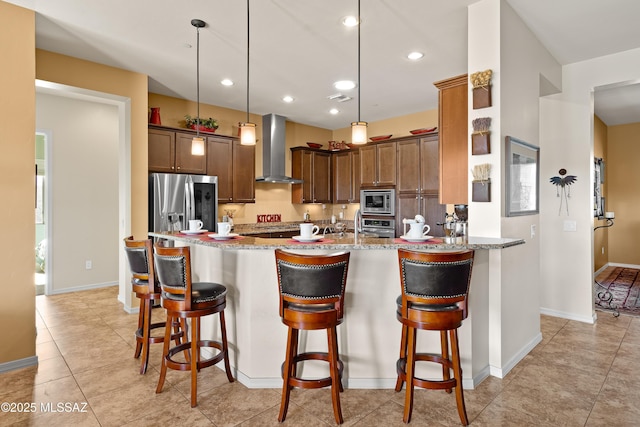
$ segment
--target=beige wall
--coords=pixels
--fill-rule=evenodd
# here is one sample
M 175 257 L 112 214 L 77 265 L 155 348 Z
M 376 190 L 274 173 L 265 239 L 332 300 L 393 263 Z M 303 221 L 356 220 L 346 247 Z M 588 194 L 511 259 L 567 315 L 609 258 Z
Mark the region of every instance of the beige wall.
M 605 163 L 605 182 L 602 186 L 602 196 L 605 197 L 605 209 L 610 211 L 610 201 L 607 194 L 607 187 L 608 181 L 606 178 L 606 174 L 609 166 L 607 158 L 607 125 L 598 117 L 594 115 L 594 157 L 603 159 Z M 609 228 L 602 228 L 594 231 L 594 271 L 597 271 L 608 263 L 609 253 L 608 236 Z M 604 220 L 599 220 L 594 217 L 594 227 L 607 224 Z M 601 252 L 604 247 L 604 254 Z
M 118 283 L 118 249 L 121 242 L 118 217 L 119 201 L 118 170 L 119 140 L 118 136 L 119 124 L 118 108 L 113 105 L 43 93 L 38 93 L 36 97 L 36 121 L 38 130 L 49 131 L 53 140 L 49 141 L 51 169 L 47 172 L 51 187 L 51 222 L 52 238 L 47 244 L 51 255 L 49 292 L 54 293 Z M 86 269 L 84 263 L 89 259 L 92 263 L 92 269 Z
M 608 230 L 609 252 L 608 262 L 635 265 L 640 265 L 640 218 L 638 214 L 640 210 L 640 191 L 637 186 L 640 181 L 640 169 L 637 164 L 640 157 L 640 123 L 634 123 L 625 125 L 609 126 L 607 134 L 607 154 L 606 177 L 607 189 L 606 210 L 615 212 L 615 225 Z
M 4 325 L 2 343 L 0 347 L 0 364 L 9 362 L 20 363 L 21 359 L 35 357 L 35 322 L 34 249 L 35 231 L 34 208 L 35 175 L 34 171 L 35 151 L 35 60 L 34 56 L 35 42 L 35 13 L 0 1 L 0 57 L 2 61 L 0 68 L 0 91 L 2 99 L 0 103 L 0 148 L 2 152 L 0 159 L 0 191 L 6 204 L 0 211 L 0 223 L 4 224 L 3 233 L 5 241 L 0 254 L 0 324 Z M 29 359 L 22 363 L 33 363 L 36 359 Z

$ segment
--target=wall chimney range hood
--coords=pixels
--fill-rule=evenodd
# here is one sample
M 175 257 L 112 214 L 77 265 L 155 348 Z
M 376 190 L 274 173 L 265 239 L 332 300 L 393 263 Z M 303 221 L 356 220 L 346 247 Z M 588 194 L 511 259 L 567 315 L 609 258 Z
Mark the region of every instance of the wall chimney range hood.
M 286 158 L 285 143 L 285 128 L 286 118 L 275 114 L 268 114 L 263 116 L 262 130 L 263 134 L 263 176 L 256 178 L 256 182 L 275 183 L 298 184 L 304 181 L 290 177 L 285 175 L 285 162 Z

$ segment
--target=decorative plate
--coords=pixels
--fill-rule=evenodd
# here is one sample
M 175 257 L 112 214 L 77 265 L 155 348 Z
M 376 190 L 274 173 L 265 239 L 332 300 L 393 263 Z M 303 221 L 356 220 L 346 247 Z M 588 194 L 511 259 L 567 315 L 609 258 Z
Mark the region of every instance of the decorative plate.
M 423 128 L 411 130 L 410 131 L 411 134 L 415 135 L 433 132 L 438 128 L 436 127 L 432 127 L 434 128 Z
M 322 147 L 322 145 L 321 143 L 307 142 L 307 145 L 311 148 L 318 149 Z
M 369 138 L 370 140 L 375 142 L 376 141 L 380 141 L 390 139 L 392 135 L 390 133 L 389 135 L 373 136 Z

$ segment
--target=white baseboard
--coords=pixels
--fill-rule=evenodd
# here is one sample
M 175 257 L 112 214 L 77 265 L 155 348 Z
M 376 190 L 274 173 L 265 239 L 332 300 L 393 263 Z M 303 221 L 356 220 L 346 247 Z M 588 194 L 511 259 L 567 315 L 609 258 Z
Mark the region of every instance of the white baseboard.
M 640 265 L 631 264 L 615 263 L 608 263 L 607 266 L 615 267 L 619 267 L 635 269 L 640 269 Z
M 68 293 L 80 291 L 90 290 L 108 287 L 114 286 L 118 284 L 118 282 L 104 282 L 106 283 L 101 283 L 86 285 L 77 286 L 73 287 L 56 290 L 50 290 L 49 295 L 55 295 Z
M 516 354 L 506 364 L 501 367 L 490 366 L 490 375 L 500 378 L 504 378 L 526 355 L 530 353 L 533 348 L 542 341 L 542 333 L 539 333 Z
M 582 316 L 577 316 L 573 313 L 563 312 L 551 309 L 541 308 L 540 311 L 541 314 L 556 317 L 583 322 L 585 323 L 594 324 L 596 320 L 595 313 L 590 317 Z
M 38 366 L 38 359 L 37 355 L 33 356 L 4 363 L 0 363 L 0 373 L 11 371 L 13 370 L 31 366 Z

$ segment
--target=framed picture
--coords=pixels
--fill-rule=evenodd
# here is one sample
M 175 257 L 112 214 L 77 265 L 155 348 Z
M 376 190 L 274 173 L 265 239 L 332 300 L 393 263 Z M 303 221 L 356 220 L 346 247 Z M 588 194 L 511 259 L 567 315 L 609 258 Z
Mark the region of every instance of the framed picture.
M 523 141 L 510 136 L 505 137 L 505 170 L 506 174 L 505 187 L 505 216 L 509 217 L 514 216 L 539 214 L 539 147 L 534 146 Z

